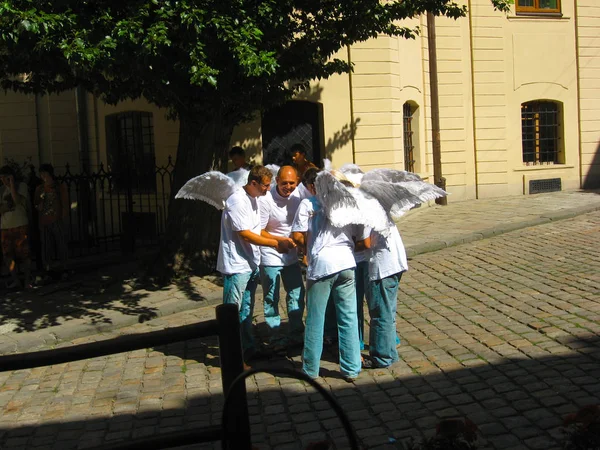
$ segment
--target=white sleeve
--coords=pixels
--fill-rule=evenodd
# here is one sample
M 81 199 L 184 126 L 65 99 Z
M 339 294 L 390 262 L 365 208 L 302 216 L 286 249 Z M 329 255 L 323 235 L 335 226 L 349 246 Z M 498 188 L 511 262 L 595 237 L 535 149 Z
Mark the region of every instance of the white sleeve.
M 311 203 L 309 199 L 304 199 L 300 204 L 297 211 L 293 222 L 291 232 L 304 232 L 308 231 L 308 227 L 310 218 L 311 217 L 312 207 Z
M 229 215 L 233 231 L 240 231 L 249 230 L 253 228 L 251 222 L 250 224 L 249 218 L 252 217 L 252 212 L 249 203 L 245 201 L 238 201 L 231 204 L 227 205 L 227 209 L 226 213 Z
M 263 197 L 260 197 L 258 202 L 259 204 L 261 228 L 261 230 L 265 230 L 269 220 L 271 209 L 271 202 L 268 195 Z

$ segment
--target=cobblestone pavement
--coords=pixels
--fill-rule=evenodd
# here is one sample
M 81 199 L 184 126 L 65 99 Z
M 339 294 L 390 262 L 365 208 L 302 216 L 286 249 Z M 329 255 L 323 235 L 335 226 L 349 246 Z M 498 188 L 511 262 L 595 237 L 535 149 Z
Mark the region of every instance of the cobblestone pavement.
M 402 278 L 397 322 L 402 360 L 391 368 L 364 371 L 353 385 L 340 380 L 334 354 L 326 352 L 319 382 L 328 387 L 349 416 L 365 449 L 401 449 L 410 437 L 418 439 L 434 435 L 436 422 L 449 417 L 468 417 L 480 427 L 482 449 L 559 449 L 564 437 L 560 427 L 564 416 L 587 404 L 600 404 L 600 211 L 570 219 L 530 228 L 416 257 L 410 261 L 410 271 Z M 199 340 L 68 364 L 0 374 L 0 449 L 44 448 L 82 448 L 175 430 L 219 423 L 223 403 L 216 340 Z M 347 448 L 340 423 L 322 398 L 304 383 L 260 374 L 247 381 L 254 443 L 261 449 L 299 449 L 307 443 L 328 436 L 338 441 L 338 448 Z M 102 339 L 121 333 L 131 333 L 189 323 L 214 317 L 213 307 L 206 307 L 58 345 Z M 261 361 L 262 367 L 299 367 L 299 356 Z M 205 445 L 187 448 L 219 448 Z M 258 310 L 257 323 L 263 322 Z
M 222 290 L 217 277 L 192 277 L 179 279 L 169 286 L 159 287 L 139 282 L 137 261 L 122 261 L 121 255 L 111 255 L 99 269 L 97 258 L 76 258 L 76 274 L 67 281 L 54 283 L 25 292 L 5 291 L 0 277 L 0 354 L 31 351 L 35 348 L 94 334 L 196 308 L 220 303 Z M 600 209 L 600 191 L 563 191 L 542 194 L 453 202 L 443 207 L 436 205 L 412 210 L 402 218 L 398 225 L 409 255 L 413 256 L 501 234 L 505 232 L 575 216 Z M 137 254 L 138 259 L 151 256 L 142 252 Z

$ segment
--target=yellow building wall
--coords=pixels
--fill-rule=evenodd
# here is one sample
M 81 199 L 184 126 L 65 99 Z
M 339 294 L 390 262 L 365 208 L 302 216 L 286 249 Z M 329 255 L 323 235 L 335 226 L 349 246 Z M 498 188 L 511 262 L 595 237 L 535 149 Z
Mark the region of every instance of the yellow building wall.
M 596 188 L 600 187 L 600 3 L 596 0 L 578 0 L 577 5 L 578 63 L 579 69 L 580 115 L 580 134 L 582 183 L 584 187 Z
M 39 155 L 40 163 L 52 163 L 58 174 L 64 173 L 68 163 L 71 173 L 76 174 L 82 170 L 80 162 L 78 126 L 75 89 L 58 94 L 36 96 L 39 140 Z
M 562 1 L 562 17 L 532 16 L 521 16 L 511 13 L 506 16 L 494 11 L 489 0 L 471 0 L 470 5 L 475 129 L 476 163 L 478 186 L 478 194 L 480 198 L 497 196 L 527 194 L 530 180 L 552 178 L 561 178 L 563 189 L 579 188 L 579 166 L 577 104 L 577 75 L 574 9 L 574 1 Z M 550 165 L 524 165 L 522 156 L 521 104 L 533 100 L 551 100 L 562 104 L 561 137 L 564 164 Z
M 403 124 L 403 106 L 407 101 L 416 107 L 413 116 L 413 138 L 415 171 L 426 177 L 429 175 L 429 169 L 424 130 L 425 108 L 423 93 L 423 76 L 421 63 L 422 51 L 420 39 L 413 40 L 384 36 L 353 45 L 350 52 L 350 58 L 354 65 L 354 72 L 350 75 L 352 98 L 353 121 L 356 125 L 355 148 L 354 162 L 368 170 L 377 167 L 405 168 Z M 409 26 L 419 25 L 419 19 L 408 22 Z
M 4 165 L 6 159 L 11 159 L 21 163 L 31 160 L 36 166 L 39 162 L 38 153 L 38 140 L 36 112 L 36 99 L 34 95 L 27 95 L 10 92 L 2 92 L 0 95 L 0 165 Z
M 471 74 L 472 76 L 469 34 L 469 21 L 465 19 L 454 20 L 446 18 L 435 18 L 438 80 L 442 174 L 446 181 L 446 190 L 450 193 L 449 202 L 476 197 L 474 147 L 473 136 Z M 428 30 L 425 15 L 422 19 L 423 34 L 421 38 L 423 50 L 422 60 L 427 109 L 426 135 L 428 153 L 432 155 L 431 110 Z M 429 156 L 429 170 L 433 176 L 433 157 Z
M 0 94 L 0 161 L 3 165 L 6 159 L 11 159 L 20 164 L 30 163 L 37 167 L 43 163 L 52 163 L 59 174 L 63 173 L 67 164 L 75 174 L 80 170 L 78 133 L 76 107 L 74 91 L 69 91 L 61 94 L 45 95 L 27 95 L 11 92 Z
M 108 159 L 106 147 L 106 125 L 105 120 L 108 115 L 129 111 L 151 112 L 153 116 L 155 159 L 157 166 L 166 166 L 169 157 L 176 158 L 179 133 L 179 122 L 167 118 L 167 111 L 149 103 L 142 99 L 131 100 L 121 102 L 116 105 L 110 105 L 98 100 L 94 100 L 92 96 L 88 96 L 88 109 L 89 113 L 88 122 L 90 141 L 90 150 L 98 164 L 102 163 L 106 171 L 108 163 Z

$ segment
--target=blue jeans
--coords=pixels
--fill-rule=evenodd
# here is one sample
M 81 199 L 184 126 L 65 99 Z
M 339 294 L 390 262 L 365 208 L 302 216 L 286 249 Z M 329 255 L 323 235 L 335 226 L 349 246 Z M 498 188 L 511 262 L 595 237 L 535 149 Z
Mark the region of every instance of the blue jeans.
M 261 266 L 261 281 L 263 290 L 265 323 L 274 333 L 278 332 L 281 322 L 281 318 L 279 312 L 280 288 L 280 281 L 282 282 L 286 293 L 286 302 L 289 324 L 289 333 L 290 337 L 298 337 L 303 333 L 304 327 L 302 320 L 304 311 L 304 296 L 305 292 L 300 265 L 297 263 L 287 266 Z
M 255 299 L 255 292 L 258 284 L 259 274 L 258 268 L 253 271 L 239 274 L 224 275 L 223 304 L 237 304 L 239 311 L 239 317 L 241 328 L 241 335 L 242 347 L 244 351 L 255 348 L 255 342 L 252 328 L 253 314 Z
M 369 280 L 368 277 L 368 261 L 358 262 L 355 270 L 356 284 L 357 306 L 358 328 L 358 332 L 360 345 L 360 349 L 364 350 L 364 310 L 365 290 L 368 285 Z
M 324 337 L 332 342 L 336 342 L 338 338 L 337 326 L 336 311 L 335 304 L 332 296 L 330 294 L 327 304 L 325 313 L 324 332 Z
M 397 337 L 396 328 L 397 296 L 398 288 L 402 273 L 399 273 L 382 279 L 369 282 L 369 295 L 367 295 L 367 300 L 370 318 L 369 352 L 376 365 L 380 367 L 386 367 L 398 361 L 399 357 L 396 347 L 396 341 Z
M 354 269 L 347 269 L 320 279 L 307 281 L 307 313 L 303 355 L 303 371 L 312 378 L 318 377 L 323 345 L 323 338 L 325 313 L 329 297 L 332 296 L 336 311 L 339 342 L 339 352 L 340 370 L 343 375 L 356 378 L 361 369 L 361 362 L 358 335 L 358 327 L 356 309 L 356 298 Z

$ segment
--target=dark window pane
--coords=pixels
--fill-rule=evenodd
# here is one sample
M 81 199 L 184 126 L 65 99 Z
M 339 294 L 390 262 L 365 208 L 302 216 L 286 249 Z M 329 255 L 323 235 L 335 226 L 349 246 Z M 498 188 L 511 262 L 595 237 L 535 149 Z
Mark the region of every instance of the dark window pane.
M 559 146 L 559 113 L 558 104 L 553 102 L 533 101 L 521 105 L 523 162 L 531 164 L 538 164 L 559 163 Z
M 131 189 L 145 191 L 156 191 L 156 182 L 152 114 L 144 112 L 125 112 L 106 117 L 107 149 L 109 156 L 109 164 L 115 180 L 116 189 L 121 190 Z
M 414 156 L 413 133 L 412 125 L 413 115 L 413 110 L 410 103 L 406 102 L 403 106 L 403 120 L 404 142 L 404 162 L 405 170 L 410 172 L 414 172 L 414 165 L 415 161 Z
M 557 9 L 557 0 L 539 0 L 539 8 L 542 9 Z

